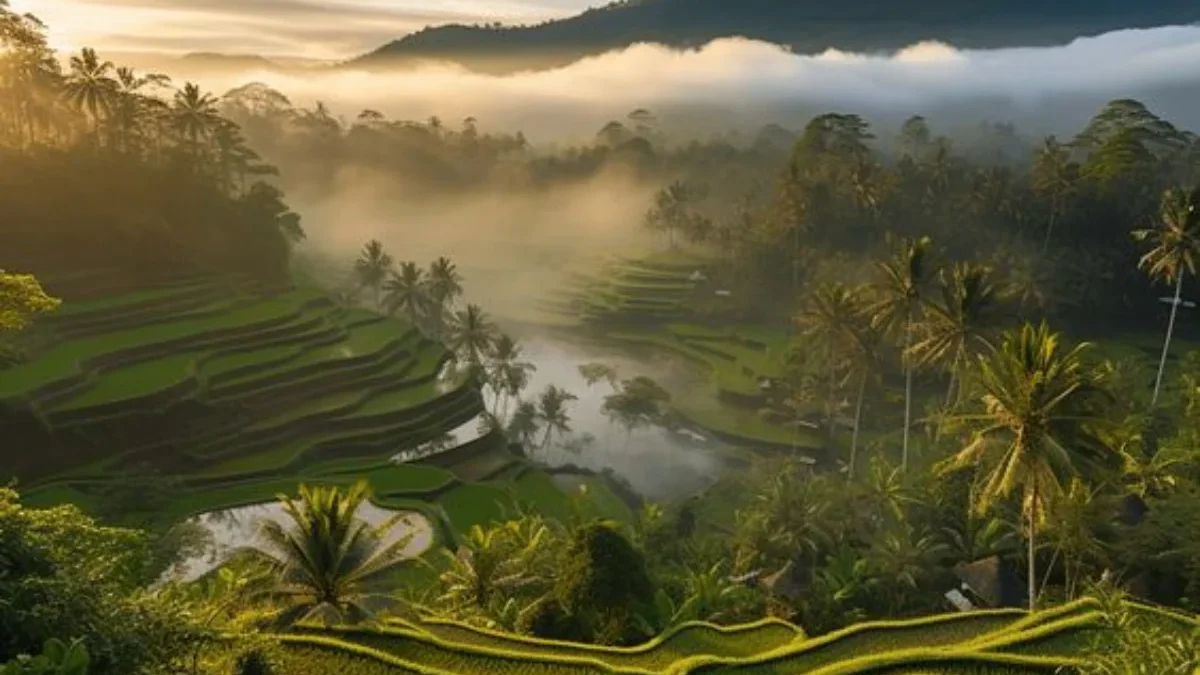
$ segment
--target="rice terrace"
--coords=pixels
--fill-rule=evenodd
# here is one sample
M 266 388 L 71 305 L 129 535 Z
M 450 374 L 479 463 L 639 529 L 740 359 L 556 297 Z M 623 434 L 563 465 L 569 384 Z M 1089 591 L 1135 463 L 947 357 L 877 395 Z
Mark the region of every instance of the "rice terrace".
M 412 3 L 172 3 L 0 0 L 0 675 L 1200 675 L 1200 326 L 1195 313 L 1200 230 L 1200 88 L 1177 56 L 1200 47 L 1196 8 L 1169 0 L 1128 7 L 943 6 L 639 0 L 588 8 L 587 1 Z

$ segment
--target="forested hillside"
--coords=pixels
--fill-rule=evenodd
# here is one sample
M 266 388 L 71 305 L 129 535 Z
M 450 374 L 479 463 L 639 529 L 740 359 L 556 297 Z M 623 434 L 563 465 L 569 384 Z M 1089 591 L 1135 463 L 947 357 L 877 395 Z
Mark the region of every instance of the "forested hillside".
M 868 51 L 897 49 L 924 40 L 941 40 L 966 48 L 1022 46 L 1065 43 L 1077 37 L 1113 30 L 1190 23 L 1200 19 L 1200 9 L 1187 0 L 1156 0 L 1145 2 L 1056 2 L 981 0 L 973 2 L 876 2 L 865 0 L 842 2 L 759 0 L 732 3 L 725 0 L 627 0 L 587 11 L 577 16 L 533 26 L 512 27 L 447 25 L 426 29 L 389 44 L 353 62 L 354 66 L 380 66 L 420 60 L 445 60 L 483 71 L 502 72 L 562 65 L 587 56 L 645 41 L 683 48 L 697 47 L 717 38 L 738 36 L 778 43 L 803 54 L 831 48 Z

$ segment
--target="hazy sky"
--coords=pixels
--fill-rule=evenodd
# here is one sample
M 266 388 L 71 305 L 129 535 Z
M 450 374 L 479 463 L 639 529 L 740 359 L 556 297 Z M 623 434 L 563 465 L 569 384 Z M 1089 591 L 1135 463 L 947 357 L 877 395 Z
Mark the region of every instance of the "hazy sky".
M 426 25 L 453 22 L 530 22 L 574 13 L 603 0 L 11 0 L 15 10 L 34 13 L 50 26 L 53 44 L 62 50 L 88 46 L 107 51 L 212 51 L 329 58 L 347 57 L 366 51 Z

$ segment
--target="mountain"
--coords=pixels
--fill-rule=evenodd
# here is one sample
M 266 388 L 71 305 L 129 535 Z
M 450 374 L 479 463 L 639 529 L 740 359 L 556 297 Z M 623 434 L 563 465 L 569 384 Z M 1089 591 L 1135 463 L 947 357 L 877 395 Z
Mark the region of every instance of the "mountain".
M 1121 29 L 1186 24 L 1200 21 L 1200 2 L 1189 0 L 850 0 L 835 2 L 825 0 L 624 0 L 571 17 L 532 26 L 470 26 L 455 24 L 428 28 L 390 43 L 349 63 L 352 67 L 380 68 L 426 61 L 451 62 L 478 71 L 500 73 L 561 66 L 584 57 L 646 41 L 678 48 L 694 48 L 718 38 L 739 36 L 785 45 L 797 53 L 814 53 L 830 48 L 859 51 L 895 50 L 923 40 L 941 40 L 962 48 L 982 48 L 1060 44 L 1081 36 Z

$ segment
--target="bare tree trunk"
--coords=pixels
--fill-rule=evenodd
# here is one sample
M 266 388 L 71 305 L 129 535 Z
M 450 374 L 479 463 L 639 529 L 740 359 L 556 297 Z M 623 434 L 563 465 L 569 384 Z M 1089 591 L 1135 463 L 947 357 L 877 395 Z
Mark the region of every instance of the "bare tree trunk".
M 1181 300 L 1181 290 L 1183 278 L 1183 272 L 1182 268 L 1178 272 L 1178 276 L 1167 330 L 1165 338 L 1157 374 L 1151 403 L 1151 407 L 1156 406 L 1160 391 L 1161 385 L 1177 313 Z
M 860 382 L 857 398 L 855 415 L 851 443 L 850 459 L 848 469 L 848 480 L 853 480 L 853 477 L 856 464 L 858 440 L 861 421 L 861 417 L 867 379 L 867 371 L 864 369 Z
M 913 371 L 909 352 L 911 345 L 913 316 L 913 311 L 910 307 L 905 329 L 905 347 L 902 356 L 905 369 L 905 406 L 901 468 L 903 472 L 907 472 L 909 457 L 909 441 L 911 421 L 912 387 Z
M 1035 558 L 1036 548 L 1035 542 L 1038 493 L 1036 478 L 1034 478 L 1026 516 L 1029 528 L 1028 537 L 1028 595 L 1029 611 L 1034 611 L 1036 607 L 1036 562 Z

